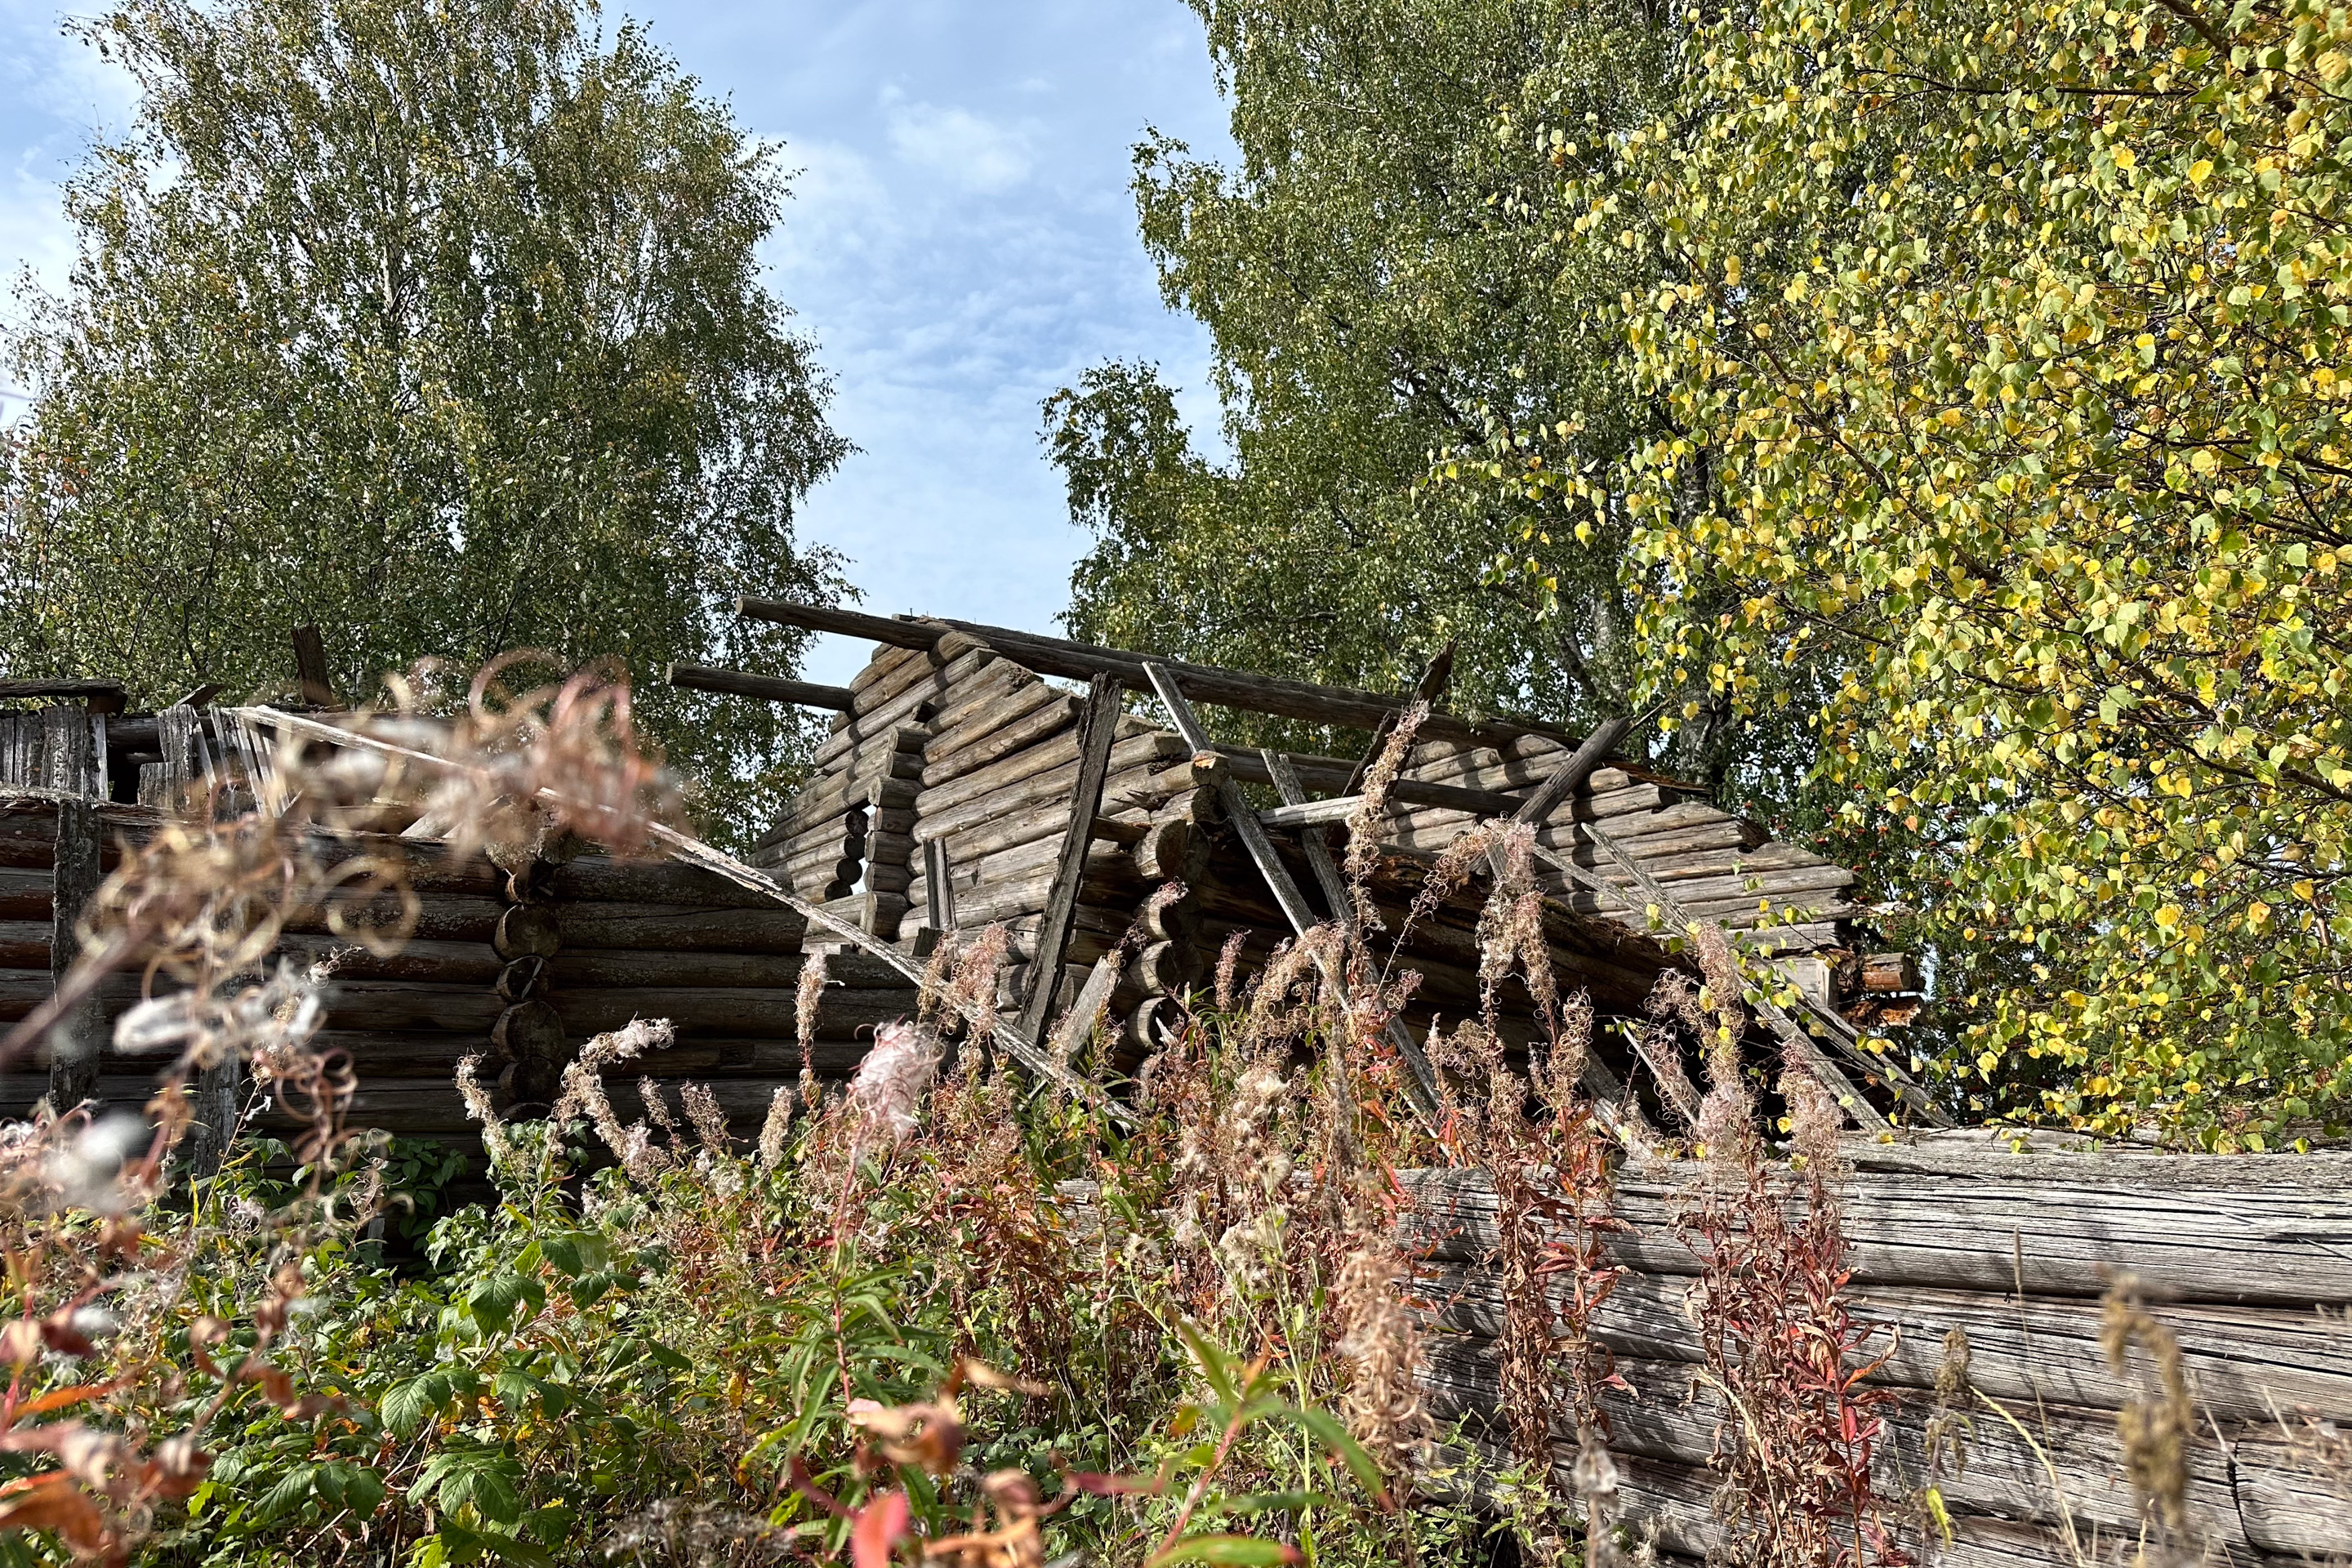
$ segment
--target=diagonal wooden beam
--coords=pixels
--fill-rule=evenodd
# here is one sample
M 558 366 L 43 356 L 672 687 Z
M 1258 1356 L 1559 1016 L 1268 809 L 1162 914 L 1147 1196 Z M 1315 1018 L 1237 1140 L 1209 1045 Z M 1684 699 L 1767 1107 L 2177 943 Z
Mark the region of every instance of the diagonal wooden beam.
M 1079 765 L 1072 800 L 1072 810 L 1040 929 L 1019 1026 L 1022 1037 L 1041 1048 L 1045 1045 L 1053 1005 L 1084 879 L 1087 856 L 1099 808 L 1121 710 L 1121 683 L 1108 675 L 1096 675 L 1079 711 L 1078 731 Z
M 1255 812 L 1229 771 L 1219 771 L 1220 802 L 1293 930 L 1300 938 L 1319 923 L 1256 817 Z M 1171 669 L 1155 660 L 1147 665 L 1147 675 L 1183 739 L 1197 755 L 1214 751 Z M 1424 1053 L 1399 1020 L 1391 1019 L 1386 1034 L 1408 1068 L 1406 1086 L 1424 1115 L 1436 1116 L 1439 1103 L 1435 1074 Z M 1345 992 L 1345 979 L 1318 950 L 1317 962 L 1334 992 Z M 1343 885 L 1334 907 L 1345 908 Z
M 1412 702 L 1427 703 L 1433 711 L 1449 686 L 1455 658 L 1456 643 L 1450 639 L 1424 668 L 1412 694 Z M 1402 717 L 1404 710 L 1392 710 L 1374 730 L 1360 760 L 1339 794 L 1352 796 L 1360 792 L 1370 769 L 1381 756 Z M 1286 797 L 1286 804 L 1297 804 Z
M 1542 826 L 1570 794 L 1581 785 L 1613 751 L 1620 741 L 1634 727 L 1635 721 L 1622 716 L 1605 719 L 1560 764 L 1550 771 L 1535 792 L 1525 798 L 1512 814 L 1511 821 Z

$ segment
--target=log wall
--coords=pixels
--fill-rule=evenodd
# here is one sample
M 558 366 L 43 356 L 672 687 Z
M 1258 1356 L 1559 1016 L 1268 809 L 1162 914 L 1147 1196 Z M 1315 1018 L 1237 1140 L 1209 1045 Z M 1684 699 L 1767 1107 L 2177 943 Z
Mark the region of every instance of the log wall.
M 2060 1524 L 2069 1519 L 2089 1562 L 2127 1561 L 2142 1521 L 2116 1433 L 2116 1411 L 2144 1393 L 2145 1358 L 2116 1374 L 2100 1347 L 2103 1292 L 2128 1272 L 2179 1342 L 2199 1416 L 2189 1451 L 2188 1502 L 2205 1562 L 2284 1565 L 2352 1553 L 2352 1469 L 2328 1472 L 2296 1438 L 2352 1423 L 2352 1156 L 2222 1159 L 2092 1153 L 2036 1157 L 1952 1150 L 1948 1140 L 1924 1149 L 1865 1148 L 1843 1187 L 1858 1313 L 1893 1331 L 1893 1352 L 1873 1381 L 1898 1395 L 1875 1474 L 1885 1497 L 1914 1502 L 1931 1474 L 1953 1519 L 1954 1541 L 1942 1546 L 1912 1512 L 1910 1547 L 1922 1560 L 1965 1568 L 2074 1563 Z M 1708 1464 L 1723 1407 L 1698 1375 L 1705 1365 L 1692 1299 L 1701 1269 L 1674 1226 L 1696 1173 L 1656 1165 L 1624 1178 L 1612 1213 L 1629 1227 L 1609 1238 L 1610 1261 L 1627 1271 L 1588 1325 L 1627 1387 L 1604 1394 L 1611 1444 L 1623 1474 L 1622 1521 L 1636 1535 L 1653 1533 L 1664 1561 L 1696 1561 L 1724 1544 Z M 1502 1324 L 1492 1190 L 1479 1174 L 1427 1172 L 1406 1179 L 1416 1200 L 1406 1228 L 1422 1257 L 1418 1304 L 1434 1337 L 1426 1388 L 1441 1416 L 1465 1419 L 1471 1448 L 1499 1458 L 1497 1339 Z M 1963 1461 L 1929 1468 L 1927 1437 L 1951 1331 L 1965 1333 L 1975 1402 L 1964 1398 Z M 1562 1485 L 1577 1451 L 1572 1432 L 1554 1444 Z
M 415 938 L 383 956 L 331 930 L 327 910 L 303 910 L 291 918 L 278 956 L 331 970 L 321 1044 L 346 1053 L 360 1081 L 352 1124 L 468 1145 L 477 1140 L 453 1087 L 457 1061 L 479 1054 L 505 1107 L 526 1115 L 552 1097 L 556 1074 L 592 1036 L 641 1018 L 668 1018 L 677 1027 L 677 1045 L 626 1069 L 667 1082 L 708 1081 L 741 1131 L 755 1131 L 774 1089 L 798 1079 L 797 1000 L 805 923 L 798 914 L 703 870 L 667 861 L 619 861 L 591 855 L 509 875 L 483 858 L 456 862 L 434 841 L 388 840 L 355 847 L 405 856 L 421 904 Z M 55 805 L 46 800 L 0 797 L 0 1026 L 15 1023 L 47 998 Z M 813 1062 L 821 1076 L 837 1079 L 855 1068 L 877 1025 L 914 1012 L 914 990 L 881 962 L 855 952 L 831 956 Z M 157 1065 L 109 1048 L 100 1059 L 100 1095 L 110 1103 L 135 1108 L 153 1091 Z M 0 1076 L 0 1114 L 24 1115 L 48 1089 L 45 1046 Z M 102 810 L 109 868 L 160 819 L 153 811 L 117 805 Z M 103 984 L 102 1007 L 109 1023 L 140 997 L 140 977 L 120 973 Z

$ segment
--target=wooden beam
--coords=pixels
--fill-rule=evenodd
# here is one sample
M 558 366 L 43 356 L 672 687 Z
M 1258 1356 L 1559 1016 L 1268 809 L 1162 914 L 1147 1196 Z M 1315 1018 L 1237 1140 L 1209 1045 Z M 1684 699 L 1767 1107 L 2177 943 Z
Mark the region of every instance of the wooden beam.
M 291 637 L 301 698 L 307 703 L 323 709 L 336 709 L 341 707 L 332 687 L 326 650 L 320 628 L 314 624 L 294 627 Z
M 1024 1038 L 1045 1048 L 1062 964 L 1081 890 L 1095 818 L 1098 812 L 1122 707 L 1121 685 L 1114 677 L 1099 673 L 1093 678 L 1078 720 L 1079 767 L 1072 798 L 1071 813 L 1039 933 L 1019 1028 Z
M 1633 726 L 1635 721 L 1622 717 L 1607 718 L 1567 759 L 1549 773 L 1538 788 L 1521 802 L 1512 815 L 1511 821 L 1542 826 L 1565 799 L 1586 781 Z
M 1430 661 L 1415 685 L 1412 701 L 1428 704 L 1433 712 L 1450 683 L 1457 645 L 1451 638 Z M 1360 792 L 1368 774 L 1388 743 L 1402 716 L 1403 710 L 1393 710 L 1373 731 L 1363 755 L 1339 793 L 1352 796 Z
M 1388 798 L 1401 803 L 1466 811 L 1486 816 L 1507 816 L 1520 805 L 1519 795 L 1400 778 L 1391 784 Z M 1337 785 L 1352 767 L 1346 760 L 1286 752 L 1286 759 L 1304 783 L 1311 786 L 1320 784 Z M 1273 784 L 1263 760 L 1255 749 L 1217 746 L 1214 751 L 1231 763 L 1236 777 L 1245 782 Z M 1309 802 L 1307 805 L 1319 808 L 1344 799 L 1349 809 L 1323 821 L 1341 820 L 1354 810 L 1359 795 L 1340 795 L 1328 802 Z M 1289 818 L 1286 825 L 1297 826 L 1299 818 Z
M 1839 1068 L 1819 1044 L 1769 996 L 1759 995 L 1754 1006 L 1773 1034 L 1800 1057 L 1857 1125 L 1869 1131 L 1891 1134 L 1896 1130 Z M 1612 837 L 1596 824 L 1584 824 L 1585 833 L 1633 884 L 1637 891 L 1683 934 L 1699 923 L 1653 876 L 1622 851 Z M 1905 1101 L 1934 1120 L 1944 1120 L 1941 1110 L 1923 1090 L 1894 1076 L 1900 1068 L 1873 1061 L 1863 1065 L 1885 1079 Z M 1535 854 L 1580 884 L 1622 899 L 1623 891 L 1568 858 L 1537 845 Z
M 1230 768 L 1217 771 L 1221 804 L 1295 932 L 1302 938 L 1318 922 L 1271 843 Z M 1190 705 L 1173 670 L 1155 660 L 1147 666 L 1147 674 L 1181 734 L 1197 755 L 1216 752 Z M 1410 1068 L 1405 1083 L 1424 1116 L 1436 1116 L 1439 1105 L 1436 1080 L 1425 1056 L 1399 1022 L 1392 1019 L 1390 1037 Z M 1345 990 L 1345 979 L 1319 952 L 1317 961 L 1326 981 L 1338 993 Z
M 1399 706 L 1394 696 L 1206 666 L 951 618 L 919 620 L 867 616 L 856 612 L 744 596 L 736 601 L 740 616 L 912 647 L 931 647 L 950 629 L 979 638 L 1008 658 L 1041 674 L 1087 680 L 1098 673 L 1115 676 L 1129 690 L 1151 691 L 1146 664 L 1160 664 L 1182 680 L 1187 693 L 1202 701 L 1322 724 L 1376 730 Z M 1574 739 L 1555 727 L 1527 721 L 1470 721 L 1434 712 L 1422 728 L 1427 735 L 1495 745 L 1529 734 Z
M 120 680 L 98 679 L 49 679 L 0 680 L 0 700 L 47 698 L 78 699 L 85 700 L 123 698 L 125 689 Z
M 48 786 L 58 792 L 52 866 L 50 953 L 52 994 L 61 991 L 81 953 L 79 927 L 102 879 L 100 831 L 92 791 L 92 721 L 84 709 L 53 706 L 43 712 Z M 105 1029 L 100 1000 L 94 991 L 68 1011 L 50 1030 L 49 1096 L 52 1108 L 61 1116 L 97 1096 Z
M 680 663 L 670 663 L 665 668 L 667 683 L 674 688 L 743 697 L 845 712 L 853 711 L 854 693 L 847 689 L 810 683 L 793 679 Z

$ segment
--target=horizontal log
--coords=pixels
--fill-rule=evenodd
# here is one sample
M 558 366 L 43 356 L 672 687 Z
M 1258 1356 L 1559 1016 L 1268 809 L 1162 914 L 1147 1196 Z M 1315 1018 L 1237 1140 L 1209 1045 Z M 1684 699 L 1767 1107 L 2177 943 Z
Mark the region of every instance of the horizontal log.
M 878 779 L 861 775 L 824 775 L 814 781 L 789 802 L 767 837 L 772 841 L 782 840 L 823 825 L 846 812 L 863 805 L 898 809 L 916 805 L 920 784 L 914 779 L 890 777 Z
M 101 678 L 57 678 L 29 679 L 0 680 L 0 700 L 23 700 L 39 698 L 62 698 L 87 700 L 92 699 L 121 699 L 126 689 L 120 680 Z
M 1858 1319 L 1895 1331 L 1875 1339 L 1871 1354 L 1889 1352 L 1874 1383 L 1921 1392 L 1937 1386 L 1947 1334 L 1957 1329 L 1968 1335 L 1971 1381 L 1999 1402 L 2027 1406 L 2044 1402 L 2111 1412 L 2141 1394 L 2137 1373 L 2120 1378 L 2110 1368 L 2101 1345 L 2103 1309 L 2099 1301 L 1898 1287 L 1853 1289 L 1848 1298 Z M 2299 1405 L 2336 1419 L 2352 1419 L 2352 1340 L 2306 1309 L 2158 1303 L 2151 1310 L 2176 1333 L 2200 1408 L 2226 1423 L 2262 1423 Z M 1691 1308 L 1691 1277 L 1635 1273 L 1622 1276 L 1591 1320 L 1591 1334 L 1618 1355 L 1658 1363 L 1697 1363 L 1704 1358 Z M 1420 1267 L 1413 1291 L 1438 1327 L 1476 1340 L 1493 1339 L 1502 1331 L 1502 1292 L 1486 1267 L 1432 1261 Z M 1570 1286 L 1563 1279 L 1553 1287 L 1554 1300 L 1564 1303 Z
M 1012 712 L 992 729 L 968 732 L 956 748 L 927 751 L 922 780 L 927 788 L 938 788 L 993 765 L 1031 746 L 1076 726 L 1076 700 L 1047 689 L 1047 701 L 1020 703 L 1025 711 Z M 1016 694 L 1026 700 L 1029 692 Z
M 685 952 L 625 952 L 567 949 L 550 961 L 550 981 L 560 992 L 606 987 L 762 987 L 790 992 L 797 985 L 804 960 L 799 953 L 767 954 Z M 880 959 L 856 950 L 829 956 L 826 972 L 833 982 L 853 987 L 877 988 L 903 983 L 897 972 Z
M 564 951 L 581 948 L 762 953 L 797 952 L 806 926 L 803 916 L 789 909 L 774 904 L 763 909 L 716 910 L 688 906 L 611 903 L 554 906 Z
M 38 869 L 16 868 L 0 868 L 0 920 L 47 923 L 52 914 L 52 878 L 46 867 Z
M 671 662 L 666 668 L 667 682 L 673 688 L 730 695 L 845 712 L 854 707 L 855 696 L 848 689 L 819 685 L 793 679 Z
M 1448 807 L 1485 816 L 1507 816 L 1518 805 L 1516 797 L 1490 792 L 1460 789 L 1450 785 L 1426 784 L 1400 778 L 1391 784 L 1388 793 L 1391 801 Z M 1336 777 L 1342 785 L 1355 764 L 1343 759 L 1293 756 L 1294 766 L 1300 764 L 1301 782 L 1308 787 L 1336 787 L 1330 781 Z M 1220 746 L 1217 752 L 1230 763 L 1234 777 L 1244 782 L 1269 784 L 1273 782 L 1263 759 L 1252 749 Z M 1308 776 L 1310 766 L 1318 776 Z
M 1962 1401 L 1966 1423 L 1946 1423 L 1961 1456 L 1932 1455 L 1925 1439 L 1936 1406 L 1930 1399 L 1913 1398 L 1893 1407 L 1875 1451 L 1874 1469 L 1882 1496 L 1901 1500 L 1932 1473 L 1946 1507 L 1956 1516 L 2025 1518 L 2050 1526 L 2071 1518 L 2081 1536 L 2132 1537 L 2140 1528 L 2140 1508 L 2112 1408 L 2086 1409 L 2043 1399 L 2010 1406 L 2024 1434 L 1979 1402 Z M 2352 1508 L 2297 1506 L 2322 1499 L 2326 1487 L 2280 1438 L 2275 1417 L 2266 1413 L 2252 1426 L 2228 1428 L 2203 1413 L 2185 1444 L 2187 1513 L 2208 1554 L 2243 1562 L 2263 1552 L 2323 1557 L 2352 1551 Z M 1690 1364 L 1623 1360 L 1615 1369 L 1637 1394 L 1603 1394 L 1616 1451 L 1666 1462 L 1704 1466 L 1714 1447 L 1718 1420 L 1739 1418 L 1697 1381 Z M 1500 1402 L 1492 1356 L 1447 1344 L 1432 1359 L 1440 1406 L 1481 1418 Z M 2095 1360 L 2105 1360 L 2095 1344 L 2081 1347 Z
M 914 802 L 919 819 L 942 817 L 1045 773 L 1076 764 L 1079 743 L 1075 731 L 1045 740 L 939 786 L 925 788 Z M 1163 731 L 1149 731 L 1120 739 L 1112 746 L 1111 771 L 1118 773 L 1154 761 L 1160 765 L 1186 754 L 1182 741 Z M 919 826 L 918 837 L 928 838 L 936 835 L 923 833 Z
M 994 793 L 947 810 L 922 809 L 912 836 L 920 844 L 941 838 L 948 842 L 951 859 L 957 855 L 955 836 L 1053 801 L 1066 812 L 1076 781 L 1076 763 L 1075 754 L 1058 765 L 1033 774 Z M 1105 801 L 1121 811 L 1132 809 L 1132 803 L 1164 798 L 1156 793 L 1168 770 L 1148 741 L 1120 742 L 1113 747 L 1113 770 L 1105 788 Z M 1131 765 L 1119 762 L 1119 752 L 1131 747 L 1145 747 L 1148 753 Z
M 456 988 L 489 987 L 496 982 L 506 963 L 486 943 L 422 940 L 408 941 L 389 952 L 379 953 L 359 944 L 318 934 L 295 934 L 283 938 L 275 951 L 302 965 L 327 964 L 335 977 L 347 980 L 387 980 L 432 983 Z
M 544 890 L 551 900 L 691 905 L 707 909 L 767 909 L 775 907 L 772 900 L 701 868 L 669 859 L 616 859 L 603 856 L 582 856 L 550 870 Z
M 558 991 L 554 995 L 569 1032 L 579 1038 L 615 1030 L 638 1018 L 669 1020 L 683 1037 L 717 1036 L 742 1038 L 793 1038 L 798 1030 L 795 993 L 779 988 L 654 986 Z M 877 1026 L 916 1012 L 917 994 L 911 985 L 859 989 L 828 986 L 823 994 L 819 1016 L 835 1032 Z
M 1883 952 L 1864 955 L 1861 963 L 1861 990 L 1872 994 L 1900 994 L 1916 993 L 1921 989 L 1921 971 L 1916 955 L 1901 952 Z
M 1077 679 L 1109 673 L 1132 691 L 1151 691 L 1143 666 L 1148 657 L 1166 665 L 1192 700 L 1323 723 L 1370 730 L 1410 699 L 1252 674 L 951 619 L 927 622 L 860 616 L 823 607 L 746 597 L 737 599 L 739 615 L 836 633 L 855 625 L 848 634 L 903 647 L 933 647 L 947 628 L 961 629 L 1039 673 Z M 1423 734 L 1499 741 L 1531 732 L 1555 733 L 1552 726 L 1518 721 L 1466 721 L 1441 712 L 1429 715 L 1421 727 Z
M 2085 1156 L 2070 1184 L 1857 1170 L 1845 1179 L 1842 1201 L 1857 1284 L 2000 1291 L 2021 1285 L 2028 1295 L 2096 1297 L 2115 1271 L 2130 1270 L 2150 1292 L 2173 1300 L 2224 1304 L 2341 1307 L 2352 1303 L 2352 1188 L 2238 1185 L 2223 1172 L 2201 1180 L 2191 1164 L 2157 1182 L 2133 1174 L 2127 1158 Z M 1616 1214 L 1633 1227 L 1608 1243 L 1615 1259 L 1646 1273 L 1690 1274 L 1697 1264 L 1674 1232 L 1673 1214 L 1686 1203 L 1698 1169 L 1665 1166 L 1621 1178 Z M 1413 1176 L 1423 1207 L 1413 1222 L 1444 1257 L 1466 1257 L 1485 1250 L 1492 1229 L 1492 1192 L 1475 1173 L 1439 1173 Z

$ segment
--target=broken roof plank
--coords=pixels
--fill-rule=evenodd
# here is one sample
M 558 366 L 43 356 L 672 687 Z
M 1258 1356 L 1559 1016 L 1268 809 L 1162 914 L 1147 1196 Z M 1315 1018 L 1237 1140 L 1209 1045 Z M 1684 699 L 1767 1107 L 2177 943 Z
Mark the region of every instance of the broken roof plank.
M 1315 723 L 1375 731 L 1401 706 L 1397 696 L 1233 670 L 952 618 L 886 617 L 831 607 L 744 596 L 735 601 L 739 616 L 909 647 L 932 647 L 951 629 L 982 639 L 1005 656 L 1041 674 L 1081 680 L 1107 673 L 1139 693 L 1152 691 L 1146 663 L 1159 663 L 1181 680 L 1190 699 Z M 1534 733 L 1570 742 L 1577 737 L 1556 727 L 1520 720 L 1472 721 L 1433 711 L 1420 728 L 1423 734 L 1492 744 Z

